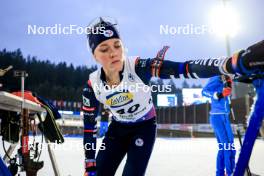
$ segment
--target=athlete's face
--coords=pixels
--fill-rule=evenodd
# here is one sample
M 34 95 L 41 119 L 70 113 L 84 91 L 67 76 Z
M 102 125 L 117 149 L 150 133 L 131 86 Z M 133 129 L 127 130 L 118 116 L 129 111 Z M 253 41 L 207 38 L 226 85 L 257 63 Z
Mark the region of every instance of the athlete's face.
M 124 50 L 123 45 L 120 39 L 109 39 L 99 44 L 96 48 L 94 52 L 94 58 L 101 64 L 104 69 L 105 70 L 109 72 L 121 71 L 123 67 L 124 54 Z

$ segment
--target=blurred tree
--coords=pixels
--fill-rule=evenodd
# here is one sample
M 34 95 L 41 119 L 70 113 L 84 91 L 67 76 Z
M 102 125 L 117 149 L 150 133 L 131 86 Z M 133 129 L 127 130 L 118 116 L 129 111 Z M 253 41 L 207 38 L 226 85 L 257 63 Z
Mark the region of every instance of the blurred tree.
M 187 81 L 185 79 L 182 84 L 182 88 L 190 88 L 190 87 Z
M 89 77 L 89 74 L 97 69 L 96 66 L 89 68 L 85 66 L 79 66 L 75 68 L 73 64 L 67 65 L 65 61 L 57 64 L 52 63 L 48 60 L 44 61 L 40 61 L 35 57 L 28 56 L 24 58 L 20 49 L 11 52 L 4 49 L 0 53 L 0 68 L 5 68 L 10 65 L 13 65 L 13 70 L 9 72 L 5 76 L 1 78 L 0 82 L 4 85 L 4 90 L 11 91 L 16 91 L 20 90 L 20 79 L 13 76 L 13 71 L 16 70 L 26 70 L 29 75 L 25 82 L 25 90 L 29 90 L 38 94 L 39 95 L 49 99 L 55 100 L 74 101 L 82 101 L 81 99 L 82 89 Z

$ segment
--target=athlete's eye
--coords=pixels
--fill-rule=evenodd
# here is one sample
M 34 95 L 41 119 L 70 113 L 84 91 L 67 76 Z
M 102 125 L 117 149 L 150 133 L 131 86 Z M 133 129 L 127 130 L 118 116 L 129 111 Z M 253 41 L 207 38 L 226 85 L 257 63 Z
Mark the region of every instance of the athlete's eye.
M 121 44 L 116 44 L 114 47 L 117 49 L 121 47 Z
M 103 52 L 104 53 L 108 51 L 108 47 L 104 48 L 100 48 L 100 52 Z
M 120 41 L 116 41 L 115 43 L 114 41 L 114 47 L 117 49 L 121 47 L 121 42 Z

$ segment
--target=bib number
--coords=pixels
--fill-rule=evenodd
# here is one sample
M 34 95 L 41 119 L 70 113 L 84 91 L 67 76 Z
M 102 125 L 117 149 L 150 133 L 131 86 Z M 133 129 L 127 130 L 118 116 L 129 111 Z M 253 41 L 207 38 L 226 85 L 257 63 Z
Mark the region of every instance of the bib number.
M 137 111 L 140 106 L 139 104 L 136 104 L 132 106 L 126 110 L 127 109 L 121 109 L 116 111 L 117 113 L 122 114 L 129 113 L 133 113 Z

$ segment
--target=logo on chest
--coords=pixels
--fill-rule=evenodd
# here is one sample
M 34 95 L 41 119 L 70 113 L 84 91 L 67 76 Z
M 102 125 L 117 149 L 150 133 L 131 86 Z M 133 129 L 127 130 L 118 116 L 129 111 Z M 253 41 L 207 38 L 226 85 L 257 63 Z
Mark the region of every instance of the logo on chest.
M 111 108 L 115 108 L 123 106 L 128 104 L 132 102 L 133 100 L 133 94 L 125 90 L 121 92 L 116 92 L 112 94 L 107 96 L 106 99 L 106 104 L 110 106 Z

